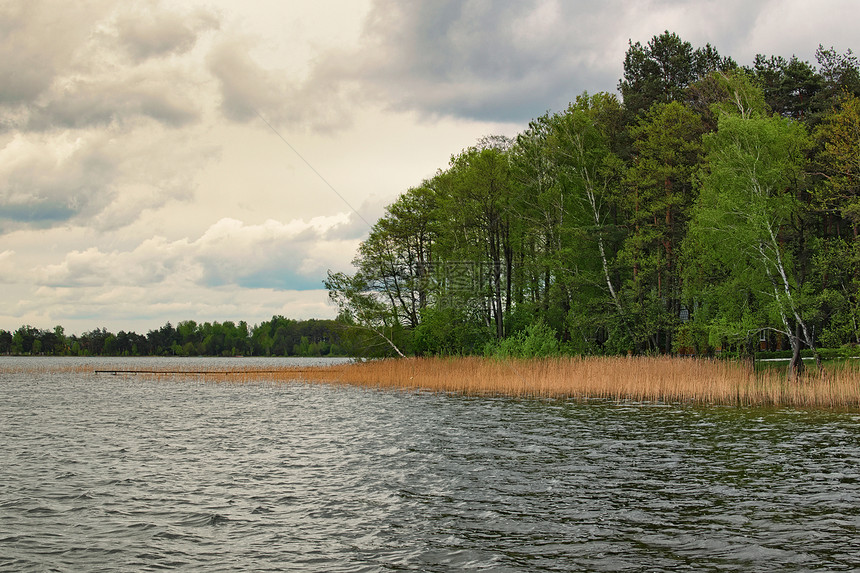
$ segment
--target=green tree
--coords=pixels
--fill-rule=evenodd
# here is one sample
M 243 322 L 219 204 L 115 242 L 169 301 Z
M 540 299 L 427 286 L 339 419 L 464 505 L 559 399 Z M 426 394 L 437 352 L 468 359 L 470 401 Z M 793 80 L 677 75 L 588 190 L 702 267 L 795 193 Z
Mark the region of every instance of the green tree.
M 513 291 L 513 301 L 521 310 L 529 306 L 532 314 L 539 313 L 546 315 L 549 310 L 551 286 L 555 278 L 556 270 L 553 262 L 562 248 L 563 237 L 559 227 L 565 218 L 564 193 L 561 187 L 550 141 L 560 114 L 547 114 L 529 123 L 528 129 L 518 135 L 510 152 L 511 209 L 515 212 L 520 223 L 515 252 Z
M 837 106 L 826 116 L 815 131 L 815 136 L 821 150 L 818 156 L 819 167 L 825 178 L 818 191 L 818 197 L 826 209 L 835 211 L 841 217 L 848 220 L 852 225 L 854 238 L 858 238 L 858 225 L 860 225 L 860 97 L 849 94 L 845 94 Z
M 685 235 L 695 197 L 694 177 L 701 167 L 704 156 L 702 138 L 705 127 L 700 116 L 679 102 L 656 104 L 631 129 L 634 140 L 635 158 L 626 175 L 628 223 L 631 227 L 625 243 L 623 256 L 633 270 L 627 292 L 635 320 L 637 345 L 670 352 L 672 346 L 671 332 L 677 327 L 680 310 L 681 284 L 679 263 L 680 245 Z
M 831 107 L 839 102 L 844 94 L 856 96 L 860 96 L 860 64 L 850 49 L 843 54 L 836 52 L 834 48 L 825 49 L 821 44 L 816 51 L 816 59 L 819 65 L 819 73 L 822 79 L 822 88 L 817 95 L 820 100 L 816 105 L 825 113 L 829 112 Z
M 812 118 L 818 109 L 818 95 L 823 85 L 823 79 L 812 65 L 793 56 L 789 60 L 776 56 L 766 57 L 760 54 L 755 57 L 754 65 L 752 69 L 763 90 L 765 101 L 773 112 L 780 116 L 793 118 L 798 120 Z
M 816 190 L 816 200 L 823 212 L 823 230 L 817 239 L 816 268 L 816 290 L 820 295 L 823 309 L 827 317 L 821 341 L 830 345 L 860 342 L 860 238 L 857 233 L 860 226 L 860 97 L 845 92 L 842 98 L 824 117 L 814 132 L 818 153 L 816 157 L 817 171 L 821 178 Z
M 34 343 L 40 335 L 40 330 L 29 325 L 25 325 L 18 328 L 13 335 L 12 346 L 13 353 L 18 354 L 29 354 L 33 353 L 33 347 Z
M 325 283 L 331 301 L 336 305 L 340 322 L 350 327 L 368 332 L 379 338 L 400 357 L 406 357 L 395 340 L 403 335 L 402 325 L 399 323 L 397 315 L 387 303 L 388 293 L 381 292 L 374 286 L 373 277 L 366 277 L 361 271 L 352 276 L 345 273 L 329 271 Z
M 641 115 L 648 111 L 653 104 L 685 100 L 687 86 L 716 70 L 726 71 L 735 68 L 736 64 L 729 58 L 721 57 L 715 48 L 709 45 L 694 50 L 691 44 L 683 40 L 676 34 L 667 31 L 662 34 L 654 37 L 644 46 L 639 42 L 630 43 L 624 59 L 624 73 L 618 87 L 623 99 L 625 108 L 633 115 Z
M 421 310 L 427 305 L 429 278 L 433 262 L 433 249 L 435 238 L 433 223 L 435 216 L 435 195 L 427 186 L 409 189 L 386 209 L 386 213 L 373 227 L 367 239 L 360 244 L 358 254 L 352 263 L 369 287 L 384 295 L 394 319 L 408 328 L 415 328 L 418 324 Z
M 735 283 L 749 285 L 748 295 L 764 300 L 742 302 L 735 300 L 723 301 L 714 317 L 714 324 L 730 322 L 740 330 L 748 329 L 749 305 L 767 304 L 770 323 L 758 327 L 776 330 L 788 339 L 793 352 L 788 376 L 798 376 L 802 369 L 800 350 L 803 343 L 815 351 L 815 343 L 804 313 L 805 284 L 802 265 L 798 263 L 796 244 L 803 205 L 798 199 L 797 189 L 804 174 L 806 151 L 810 144 L 804 125 L 790 119 L 775 117 L 744 118 L 727 114 L 720 117 L 718 132 L 706 136 L 709 171 L 704 175 L 690 240 L 699 242 L 699 255 L 714 258 L 725 270 L 727 277 L 740 280 Z
M 512 300 L 514 249 L 512 227 L 517 222 L 511 204 L 511 173 L 509 157 L 510 141 L 505 138 L 490 137 L 452 158 L 446 184 L 437 190 L 441 216 L 448 222 L 447 232 L 440 234 L 438 245 L 447 261 L 469 267 L 455 270 L 469 272 L 476 276 L 474 297 L 466 298 L 465 303 L 482 307 L 485 325 L 495 332 L 497 339 L 505 336 L 504 316 L 510 311 Z M 460 295 L 469 294 L 461 291 Z
M 199 354 L 202 340 L 200 331 L 196 322 L 192 320 L 187 320 L 178 322 L 176 329 L 176 344 L 182 348 L 182 355 L 194 355 Z
M 4 330 L 0 330 L 0 354 L 12 354 L 13 335 L 11 332 Z
M 837 237 L 817 237 L 814 264 L 814 289 L 822 319 L 822 326 L 819 337 L 822 345 L 826 347 L 835 347 L 852 344 L 860 344 L 860 270 L 860 241 Z
M 565 113 L 554 117 L 549 141 L 554 167 L 562 196 L 560 200 L 563 211 L 556 233 L 560 236 L 559 245 L 552 263 L 561 288 L 570 302 L 566 304 L 572 340 L 581 340 L 587 345 L 595 343 L 600 325 L 612 324 L 609 330 L 623 332 L 628 339 L 630 334 L 627 313 L 617 288 L 616 256 L 619 240 L 618 229 L 610 218 L 612 203 L 618 196 L 623 170 L 622 162 L 611 148 L 623 111 L 617 99 L 609 94 L 602 93 L 591 96 L 581 94 Z

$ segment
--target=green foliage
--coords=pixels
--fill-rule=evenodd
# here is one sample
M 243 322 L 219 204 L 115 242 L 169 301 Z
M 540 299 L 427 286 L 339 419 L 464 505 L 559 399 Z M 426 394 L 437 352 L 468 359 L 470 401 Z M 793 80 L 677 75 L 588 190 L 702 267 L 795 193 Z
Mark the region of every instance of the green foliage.
M 860 223 L 860 97 L 852 94 L 844 93 L 816 129 L 814 135 L 819 147 L 817 162 L 824 176 L 817 190 L 816 197 L 826 209 L 835 209 L 856 228 Z
M 819 48 L 820 71 L 803 61 L 758 57 L 753 67 L 741 68 L 710 46 L 697 49 L 668 31 L 645 44 L 630 42 L 619 87 L 624 99 L 605 93 L 579 95 L 564 111 L 539 116 L 512 142 L 503 137 L 489 137 L 453 156 L 448 166 L 392 203 L 357 253 L 355 275 L 331 274 L 327 285 L 343 317 L 363 331 L 367 347 L 375 339 L 417 354 L 462 354 L 481 350 L 521 355 L 531 326 L 539 324 L 552 331 L 559 348 L 571 353 L 643 353 L 666 352 L 749 355 L 763 336 L 765 344 L 843 344 L 858 340 L 858 259 L 846 255 L 857 243 L 857 186 L 852 168 L 860 145 L 850 137 L 855 121 L 856 58 Z M 815 147 L 808 135 L 815 124 Z
M 488 344 L 484 353 L 501 358 L 529 358 L 557 356 L 560 352 L 560 345 L 554 330 L 541 319 L 537 319 L 524 330 L 510 336 L 503 340 Z
M 687 86 L 717 70 L 726 71 L 737 66 L 730 58 L 722 58 L 714 47 L 709 45 L 694 50 L 691 44 L 673 33 L 667 31 L 662 34 L 654 37 L 644 46 L 639 42 L 631 42 L 624 58 L 624 74 L 618 86 L 623 97 L 627 110 L 633 114 L 641 114 L 648 110 L 653 104 L 684 100 Z
M 816 311 L 808 276 L 810 242 L 805 232 L 808 210 L 801 200 L 809 139 L 804 125 L 786 118 L 725 114 L 720 117 L 717 132 L 705 137 L 709 169 L 702 177 L 700 200 L 697 204 L 689 236 L 702 267 L 723 267 L 725 275 L 721 285 L 705 288 L 689 296 L 720 295 L 725 298 L 710 298 L 709 303 L 716 310 L 711 320 L 712 335 L 711 344 L 716 345 L 715 337 L 749 350 L 751 336 L 766 329 L 774 330 L 787 338 L 796 356 L 789 368 L 789 375 L 796 375 L 803 367 L 798 354 L 802 344 L 815 348 L 811 317 Z M 733 300 L 727 285 L 746 296 L 744 301 Z
M 493 333 L 484 325 L 465 314 L 462 309 L 451 305 L 443 305 L 438 307 L 428 307 L 422 311 L 422 320 L 413 337 L 413 352 L 418 355 L 466 355 L 478 353 L 493 337 Z
M 813 116 L 817 110 L 819 100 L 817 96 L 823 86 L 823 79 L 809 63 L 800 60 L 793 56 L 788 60 L 781 57 L 768 57 L 758 54 L 755 59 L 753 70 L 756 78 L 762 87 L 765 100 L 774 114 L 799 120 Z
M 657 103 L 630 129 L 634 139 L 635 161 L 627 170 L 625 181 L 625 202 L 628 206 L 628 234 L 619 254 L 620 259 L 633 269 L 628 288 L 628 311 L 635 327 L 630 330 L 637 349 L 669 351 L 672 346 L 671 336 L 675 318 L 680 312 L 681 284 L 679 272 L 681 246 L 686 234 L 692 206 L 696 198 L 695 175 L 701 168 L 704 157 L 702 137 L 706 127 L 700 116 L 680 103 L 675 101 L 669 103 Z
M 118 356 L 163 355 L 189 356 L 204 355 L 214 356 L 265 355 L 291 356 L 297 354 L 305 356 L 340 356 L 349 355 L 342 344 L 343 324 L 332 320 L 315 320 L 297 321 L 276 316 L 251 329 L 243 320 L 237 323 L 231 321 L 198 324 L 194 321 L 179 322 L 175 329 L 169 322 L 157 330 L 152 330 L 145 336 L 131 332 L 119 331 L 116 335 L 103 328 L 68 337 L 60 325 L 51 330 L 43 330 L 24 325 L 13 333 L 0 330 L 0 354 L 66 355 L 81 356 Z

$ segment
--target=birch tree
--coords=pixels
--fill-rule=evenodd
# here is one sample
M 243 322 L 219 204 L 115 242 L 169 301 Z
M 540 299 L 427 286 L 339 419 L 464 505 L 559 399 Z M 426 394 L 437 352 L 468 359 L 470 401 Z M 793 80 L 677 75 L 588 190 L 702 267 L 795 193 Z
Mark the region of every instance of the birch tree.
M 726 114 L 719 118 L 718 132 L 705 137 L 709 172 L 704 176 L 690 234 L 702 243 L 701 253 L 719 261 L 729 277 L 744 276 L 756 296 L 766 299 L 773 321 L 760 327 L 774 330 L 785 336 L 794 354 L 789 367 L 789 377 L 796 377 L 802 370 L 800 351 L 803 344 L 815 351 L 815 341 L 803 311 L 803 274 L 796 258 L 795 240 L 803 206 L 795 193 L 805 168 L 805 153 L 810 144 L 805 128 L 799 122 L 777 117 L 761 117 L 745 118 Z
M 593 96 L 581 94 L 565 113 L 555 116 L 551 122 L 551 133 L 549 141 L 556 177 L 564 190 L 562 204 L 566 215 L 560 227 L 561 234 L 568 236 L 579 236 L 579 240 L 560 253 L 562 257 L 558 266 L 583 275 L 590 272 L 592 276 L 583 276 L 579 283 L 591 283 L 603 291 L 603 300 L 611 303 L 615 317 L 601 313 L 595 318 L 618 325 L 627 339 L 632 337 L 626 314 L 617 286 L 618 278 L 614 272 L 616 251 L 613 236 L 615 228 L 610 219 L 610 208 L 621 179 L 622 162 L 611 149 L 611 135 L 622 114 L 622 109 L 617 99 L 612 95 L 601 93 Z M 593 260 L 598 260 L 598 270 L 590 265 Z M 581 317 L 570 317 L 575 322 L 581 322 Z M 580 311 L 589 305 L 580 305 Z

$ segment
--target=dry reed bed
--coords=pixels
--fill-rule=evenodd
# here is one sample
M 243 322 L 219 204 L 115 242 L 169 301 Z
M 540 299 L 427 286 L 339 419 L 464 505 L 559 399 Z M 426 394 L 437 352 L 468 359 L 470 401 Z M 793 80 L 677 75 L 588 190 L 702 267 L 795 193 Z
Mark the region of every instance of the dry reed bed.
M 318 382 L 355 385 L 374 388 L 390 388 L 473 395 L 502 395 L 506 396 L 672 402 L 735 405 L 771 405 L 801 407 L 860 407 L 860 377 L 856 368 L 827 369 L 823 375 L 806 377 L 798 381 L 789 382 L 783 373 L 768 371 L 754 373 L 747 365 L 736 362 L 668 357 L 604 357 L 506 360 L 466 357 L 461 358 L 421 358 L 375 361 L 330 367 L 287 369 L 276 373 L 247 371 L 239 376 L 245 380 L 272 380 Z
M 788 381 L 783 373 L 774 371 L 753 372 L 748 365 L 729 361 L 665 357 L 575 357 L 522 360 L 501 360 L 489 358 L 462 357 L 458 358 L 419 358 L 384 360 L 316 367 L 202 369 L 182 368 L 170 370 L 100 371 L 104 375 L 163 377 L 183 377 L 234 382 L 313 382 L 352 385 L 383 389 L 398 389 L 472 395 L 588 399 L 680 403 L 840 408 L 860 408 L 860 370 L 856 367 L 827 368 L 822 375 L 809 376 L 797 381 Z M 91 367 L 76 366 L 35 368 L 36 371 L 92 372 Z M 3 367 L 2 371 L 20 371 Z
M 8 363 L 0 360 L 0 374 L 50 374 L 65 373 L 84 374 L 93 372 L 92 366 L 76 364 L 68 364 L 62 365 L 54 363 L 50 364 L 19 364 L 14 362 Z

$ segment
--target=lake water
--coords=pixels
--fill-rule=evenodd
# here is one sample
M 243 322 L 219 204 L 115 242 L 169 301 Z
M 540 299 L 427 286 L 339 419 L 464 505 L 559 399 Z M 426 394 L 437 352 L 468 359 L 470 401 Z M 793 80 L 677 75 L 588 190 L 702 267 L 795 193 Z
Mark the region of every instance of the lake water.
M 386 571 L 390 570 L 595 571 L 835 571 L 860 569 L 860 419 L 857 413 L 463 397 L 294 383 L 243 383 L 80 374 L 8 372 L 11 366 L 70 364 L 66 359 L 0 359 L 0 498 L 0 571 L 150 571 L 168 569 L 204 571 Z M 87 368 L 189 365 L 187 360 L 82 361 Z M 247 359 L 218 365 L 261 364 Z

